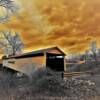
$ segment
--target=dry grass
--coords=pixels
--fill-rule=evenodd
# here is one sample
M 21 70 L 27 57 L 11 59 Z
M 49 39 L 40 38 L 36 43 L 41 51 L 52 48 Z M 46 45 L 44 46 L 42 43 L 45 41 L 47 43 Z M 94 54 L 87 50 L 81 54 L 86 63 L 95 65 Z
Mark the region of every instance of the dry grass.
M 100 96 L 97 93 L 96 86 L 94 85 L 89 85 L 88 82 L 80 80 L 72 79 L 71 78 L 66 80 L 66 81 L 64 80 L 60 77 L 61 73 L 51 71 L 50 69 L 41 69 L 37 71 L 28 78 L 29 77 L 20 78 L 12 77 L 12 76 L 8 74 L 3 76 L 0 80 L 0 100 L 99 100 L 97 96 Z

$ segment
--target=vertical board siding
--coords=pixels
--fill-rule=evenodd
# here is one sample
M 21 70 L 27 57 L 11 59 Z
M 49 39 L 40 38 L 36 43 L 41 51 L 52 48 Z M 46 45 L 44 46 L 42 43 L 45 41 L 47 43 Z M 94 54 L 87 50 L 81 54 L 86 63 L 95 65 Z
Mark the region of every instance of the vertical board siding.
M 46 52 L 48 53 L 52 53 L 57 54 L 62 54 L 59 50 L 55 49 L 50 51 Z

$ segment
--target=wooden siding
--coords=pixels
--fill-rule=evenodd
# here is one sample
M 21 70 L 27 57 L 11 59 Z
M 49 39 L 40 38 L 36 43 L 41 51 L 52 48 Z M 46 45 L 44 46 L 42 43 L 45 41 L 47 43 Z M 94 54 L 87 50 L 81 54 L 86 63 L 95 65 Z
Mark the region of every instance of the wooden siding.
M 44 56 L 32 57 L 32 61 L 37 64 L 41 66 L 41 67 L 46 65 L 46 56 L 44 54 Z
M 2 64 L 3 60 L 1 58 L 0 60 L 0 64 Z
M 40 60 L 44 58 L 40 57 L 36 58 L 38 57 L 36 57 L 32 57 L 34 58 L 26 58 L 18 59 L 12 58 L 14 59 L 9 59 L 3 60 L 3 66 L 7 67 L 20 72 L 24 73 L 28 75 L 34 71 L 35 70 L 39 68 L 44 67 L 43 63 L 44 65 L 43 61 L 42 63 L 43 59 L 42 61 Z M 14 62 L 14 63 L 13 64 L 13 62 Z M 39 62 L 41 63 L 38 63 Z
M 56 49 L 49 51 L 46 53 L 52 53 L 57 54 L 61 54 L 63 53 Z

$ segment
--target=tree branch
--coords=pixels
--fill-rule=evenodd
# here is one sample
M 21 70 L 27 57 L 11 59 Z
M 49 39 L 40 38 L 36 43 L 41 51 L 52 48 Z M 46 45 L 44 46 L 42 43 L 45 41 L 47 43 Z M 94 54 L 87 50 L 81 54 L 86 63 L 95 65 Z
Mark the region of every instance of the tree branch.
M 17 13 L 18 8 L 14 3 L 14 1 L 10 0 L 0 0 L 0 6 L 5 8 L 7 12 L 7 14 L 3 17 L 0 18 L 0 23 L 4 23 L 4 22 L 8 21 L 9 17 L 10 19 L 11 14 L 13 14 Z
M 14 55 L 19 51 L 21 51 L 23 43 L 20 38 L 18 34 L 16 32 L 14 35 L 10 32 L 12 31 L 8 31 L 6 32 L 2 32 L 0 33 L 4 36 L 2 37 L 7 41 L 6 45 L 7 43 L 8 47 L 10 46 L 12 50 L 13 53 L 11 54 Z M 2 46 L 3 46 L 3 45 L 2 44 Z

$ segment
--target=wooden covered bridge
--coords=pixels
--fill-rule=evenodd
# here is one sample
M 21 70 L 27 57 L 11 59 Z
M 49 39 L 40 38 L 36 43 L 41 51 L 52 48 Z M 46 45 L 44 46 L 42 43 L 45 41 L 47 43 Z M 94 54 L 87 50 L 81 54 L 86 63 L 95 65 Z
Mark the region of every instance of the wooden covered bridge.
M 48 68 L 47 67 L 55 71 L 64 71 L 66 67 L 65 64 L 65 54 L 62 50 L 57 47 L 50 47 L 52 48 L 48 48 L 35 51 L 24 53 L 20 55 L 13 56 L 6 58 L 3 59 L 3 66 L 10 69 L 23 73 L 28 74 L 32 73 L 33 69 L 34 66 L 34 69 L 36 69 L 44 67 Z

